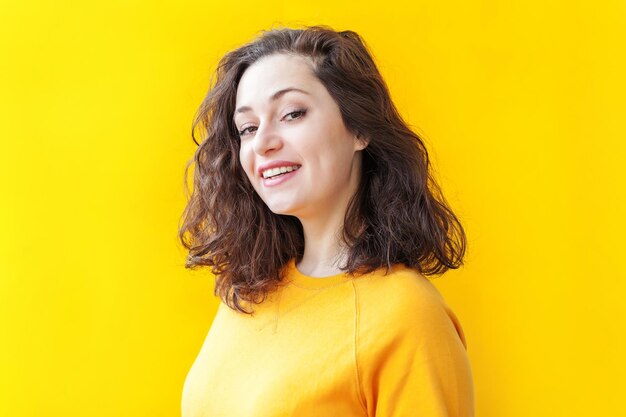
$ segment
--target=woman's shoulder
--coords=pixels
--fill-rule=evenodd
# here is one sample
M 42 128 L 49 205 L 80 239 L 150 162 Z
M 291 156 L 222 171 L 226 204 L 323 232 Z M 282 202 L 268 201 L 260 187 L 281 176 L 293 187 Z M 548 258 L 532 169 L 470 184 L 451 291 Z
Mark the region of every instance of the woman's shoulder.
M 404 333 L 411 333 L 418 337 L 429 336 L 443 332 L 456 333 L 465 345 L 465 339 L 460 322 L 439 291 L 429 279 L 414 269 L 401 265 L 394 265 L 386 275 L 385 268 L 373 274 L 364 275 L 354 280 L 357 297 L 359 319 L 362 329 L 368 329 L 391 337 L 395 330 Z
M 367 301 L 379 300 L 373 304 L 383 307 L 391 308 L 395 310 L 407 308 L 412 309 L 446 305 L 439 291 L 429 279 L 418 271 L 403 264 L 394 264 L 388 269 L 383 267 L 371 273 L 358 277 L 354 282 L 360 296 Z

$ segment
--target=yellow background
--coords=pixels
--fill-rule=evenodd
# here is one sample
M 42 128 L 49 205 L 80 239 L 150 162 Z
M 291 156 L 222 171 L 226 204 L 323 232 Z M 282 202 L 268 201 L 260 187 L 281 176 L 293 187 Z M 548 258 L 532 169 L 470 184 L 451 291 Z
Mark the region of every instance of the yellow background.
M 192 118 L 207 89 L 210 75 L 221 55 L 272 26 L 322 23 L 359 32 L 368 42 L 402 114 L 425 137 L 445 193 L 467 229 L 470 244 L 465 266 L 434 281 L 463 323 L 475 377 L 477 416 L 496 417 L 619 415 L 623 410 L 626 306 L 625 228 L 626 3 L 622 1 L 492 1 L 340 3 L 336 1 L 299 2 L 131 1 L 2 1 L 0 10 L 0 416 L 178 416 L 183 380 L 199 349 L 217 306 L 208 272 L 187 272 L 176 234 L 179 217 L 184 207 L 183 168 L 195 149 L 189 134 Z

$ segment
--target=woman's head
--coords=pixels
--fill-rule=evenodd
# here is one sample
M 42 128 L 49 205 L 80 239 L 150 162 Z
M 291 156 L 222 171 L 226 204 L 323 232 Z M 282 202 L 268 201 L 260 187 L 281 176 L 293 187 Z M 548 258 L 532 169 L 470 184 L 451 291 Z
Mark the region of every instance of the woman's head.
M 302 222 L 316 218 L 338 218 L 345 213 L 345 207 L 357 188 L 360 177 L 361 150 L 366 146 L 366 142 L 358 139 L 344 125 L 340 109 L 321 81 L 315 76 L 310 59 L 299 55 L 277 53 L 262 57 L 246 69 L 238 84 L 234 121 L 239 135 L 239 157 L 243 170 L 256 192 L 273 213 L 296 216 Z
M 348 273 L 365 272 L 395 263 L 403 263 L 427 275 L 442 273 L 461 264 L 465 249 L 464 229 L 447 205 L 430 171 L 428 155 L 421 138 L 405 124 L 391 100 L 387 87 L 362 39 L 353 31 L 336 32 L 324 25 L 300 29 L 278 29 L 265 32 L 255 40 L 225 55 L 219 63 L 209 92 L 198 110 L 192 131 L 196 143 L 194 187 L 183 216 L 180 237 L 189 254 L 186 267 L 211 266 L 216 278 L 216 293 L 230 306 L 242 311 L 241 301 L 259 302 L 281 282 L 281 268 L 293 257 L 301 258 L 304 248 L 303 232 L 298 217 L 310 215 L 311 208 L 324 209 L 333 204 L 332 194 L 349 200 L 345 213 L 342 237 L 349 250 L 345 269 Z M 299 169 L 281 179 L 264 179 L 258 169 L 276 160 Z M 307 93 L 281 91 L 294 87 Z M 196 141 L 198 127 L 202 134 L 201 142 Z M 270 97 L 280 92 L 274 101 Z

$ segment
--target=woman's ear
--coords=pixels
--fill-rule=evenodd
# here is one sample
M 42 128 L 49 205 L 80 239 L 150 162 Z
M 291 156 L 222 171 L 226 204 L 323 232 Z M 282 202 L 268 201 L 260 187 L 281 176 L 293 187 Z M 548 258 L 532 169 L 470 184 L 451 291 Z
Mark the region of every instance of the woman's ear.
M 355 138 L 355 150 L 361 150 L 365 149 L 368 145 L 369 143 L 369 139 L 360 134 L 356 134 L 354 138 Z

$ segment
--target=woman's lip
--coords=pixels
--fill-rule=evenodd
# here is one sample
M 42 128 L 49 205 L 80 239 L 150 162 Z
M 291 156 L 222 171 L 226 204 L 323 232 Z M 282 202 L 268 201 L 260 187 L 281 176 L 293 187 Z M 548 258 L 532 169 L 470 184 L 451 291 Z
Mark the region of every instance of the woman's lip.
M 296 170 L 288 172 L 285 173 L 276 177 L 266 178 L 262 178 L 262 182 L 265 187 L 270 187 L 278 185 L 283 183 L 289 180 L 296 175 L 296 174 L 301 168 L 296 169 Z
M 268 169 L 280 167 L 296 166 L 300 166 L 300 164 L 294 162 L 281 160 L 277 160 L 264 164 L 260 165 L 257 170 L 258 173 L 260 177 L 263 177 L 263 171 L 267 170 Z

